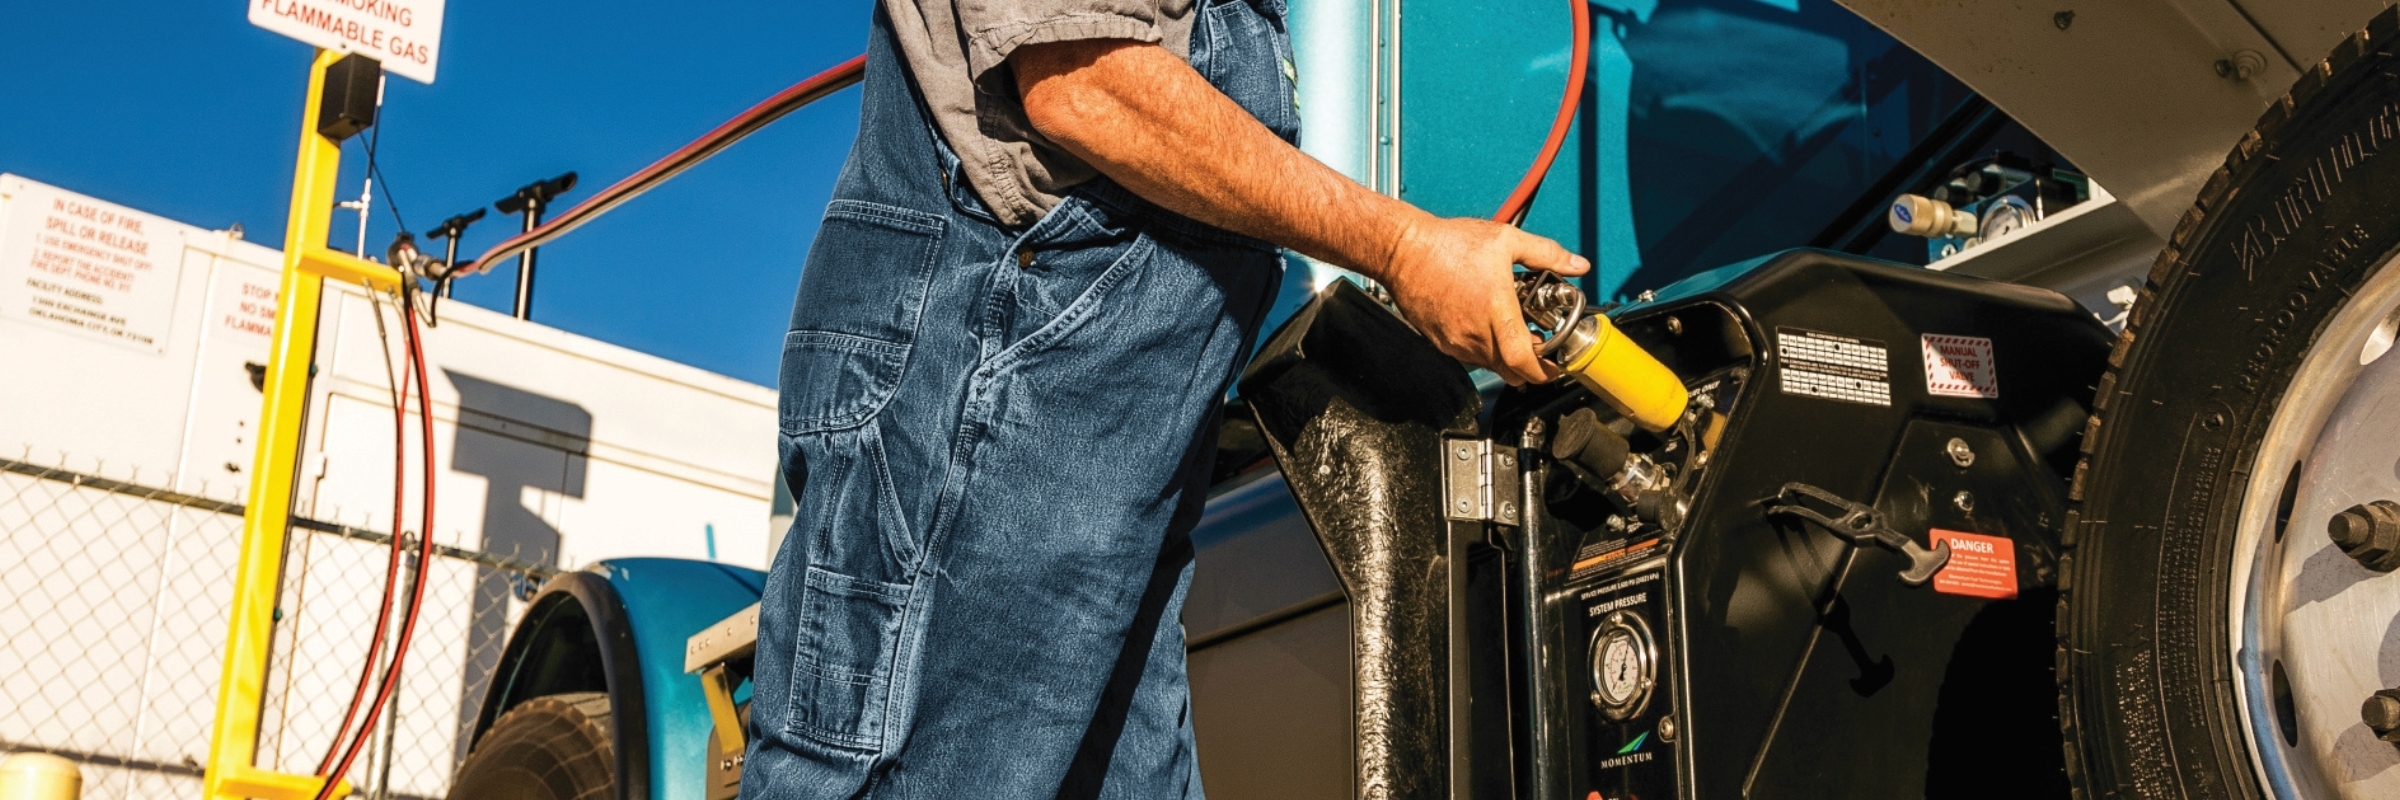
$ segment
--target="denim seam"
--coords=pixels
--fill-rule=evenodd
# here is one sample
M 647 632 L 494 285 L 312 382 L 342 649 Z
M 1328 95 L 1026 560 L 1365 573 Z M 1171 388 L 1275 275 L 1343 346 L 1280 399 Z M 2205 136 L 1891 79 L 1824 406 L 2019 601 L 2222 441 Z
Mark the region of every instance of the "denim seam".
M 842 217 L 861 221 L 885 223 L 918 233 L 939 235 L 944 231 L 945 221 L 941 216 L 898 206 L 850 199 L 839 199 L 829 202 L 825 218 Z
M 787 733 L 800 736 L 826 746 L 856 751 L 871 752 L 880 749 L 881 743 L 872 738 L 859 735 L 824 730 L 811 726 L 796 723 Z M 810 671 L 803 667 L 795 665 L 794 674 L 800 674 Z
M 892 658 L 886 668 L 891 672 L 885 690 L 882 731 L 886 734 L 885 740 L 873 755 L 873 761 L 880 763 L 893 743 L 904 739 L 903 726 L 908 711 L 915 704 L 915 669 L 902 669 L 903 665 L 914 665 L 922 648 L 918 635 L 925 625 L 921 618 L 930 610 L 925 594 L 926 573 L 932 561 L 929 555 L 933 547 L 933 533 L 929 531 L 916 564 L 904 571 L 909 576 L 906 599 L 902 602 L 893 636 Z
M 1012 236 L 1008 251 L 1003 256 L 1025 250 L 1038 250 L 1059 241 L 1107 233 L 1110 229 L 1105 222 L 1092 215 L 1089 208 L 1092 198 L 1082 197 L 1083 202 L 1077 202 L 1077 197 L 1070 197 L 1054 207 L 1037 222 Z M 1009 266 L 1004 259 L 995 265 L 1005 268 Z
M 802 695 L 814 698 L 814 692 L 804 693 L 801 689 L 805 678 L 823 678 L 871 689 L 871 682 L 862 683 L 827 674 L 830 670 L 824 668 L 810 649 L 804 648 L 793 655 L 786 702 L 791 708 L 784 713 L 784 733 L 839 747 L 857 748 L 865 746 L 866 736 L 825 729 L 814 723 L 802 721 L 800 714 L 791 713 L 799 709 Z M 808 588 L 813 583 L 804 579 L 803 598 L 801 605 L 801 631 L 806 631 L 808 613 L 813 610 L 823 612 L 807 602 Z
M 1011 238 L 1006 248 L 993 259 L 985 286 L 979 324 L 977 365 L 969 371 L 940 486 L 926 527 L 919 564 L 910 573 L 910 596 L 901 618 L 895 650 L 894 676 L 885 713 L 886 731 L 899 731 L 906 705 L 914 703 L 916 687 L 909 674 L 898 666 L 915 663 L 923 647 L 921 634 L 933 601 L 927 596 L 939 560 L 932 555 L 945 545 L 974 471 L 974 460 L 993 409 L 990 395 L 994 385 L 992 362 L 1010 349 L 998 345 L 1005 334 L 1006 298 L 1012 296 L 1020 271 L 1010 263 L 1010 256 L 1045 231 L 1044 224 L 1055 224 L 1047 217 Z
M 872 686 L 877 677 L 871 674 L 857 674 L 844 670 L 830 668 L 820 664 L 795 661 L 794 671 L 807 673 L 814 677 L 862 687 Z
M 886 525 L 886 544 L 904 574 L 912 573 L 914 565 L 921 560 L 922 554 L 899 500 L 899 496 L 891 472 L 888 455 L 885 451 L 880 431 L 870 431 L 871 435 L 865 437 L 869 451 L 869 462 L 875 474 L 877 491 L 883 495 L 878 501 L 893 519 L 883 521 Z M 905 595 L 893 599 L 905 601 Z
M 864 598 L 880 598 L 888 601 L 905 602 L 908 593 L 904 591 L 884 591 L 880 582 L 850 576 L 812 565 L 808 569 L 805 585 L 818 588 L 836 596 Z
M 811 329 L 801 329 L 787 332 L 785 346 L 789 347 L 802 344 L 849 352 L 858 352 L 904 357 L 910 353 L 911 346 L 899 344 L 853 334 Z

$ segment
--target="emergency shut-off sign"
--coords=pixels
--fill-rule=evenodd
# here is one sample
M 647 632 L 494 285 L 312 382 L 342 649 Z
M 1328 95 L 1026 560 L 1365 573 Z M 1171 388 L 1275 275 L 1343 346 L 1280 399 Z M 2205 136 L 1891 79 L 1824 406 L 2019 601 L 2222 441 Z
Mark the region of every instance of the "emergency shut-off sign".
M 249 0 L 249 20 L 255 25 L 324 49 L 361 54 L 379 61 L 386 71 L 429 84 L 435 79 L 444 4 L 443 0 Z
M 9 210 L 0 224 L 0 316 L 55 330 L 64 330 L 154 353 L 164 352 L 174 320 L 183 253 L 182 237 L 170 221 L 99 200 L 6 176 L 0 178 L 0 195 L 9 198 Z

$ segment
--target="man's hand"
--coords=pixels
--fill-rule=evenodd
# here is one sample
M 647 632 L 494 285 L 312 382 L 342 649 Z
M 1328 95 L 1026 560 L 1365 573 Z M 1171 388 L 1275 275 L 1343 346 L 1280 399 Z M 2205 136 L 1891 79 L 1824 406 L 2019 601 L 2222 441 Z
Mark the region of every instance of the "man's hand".
M 1550 240 L 1483 219 L 1440 219 L 1401 201 L 1374 193 L 1282 141 L 1173 54 L 1156 45 L 1124 40 L 1087 40 L 1023 46 L 1009 56 L 1028 119 L 1042 134 L 1133 192 L 1170 210 L 1219 227 L 1257 237 L 1366 275 L 1388 287 L 1403 314 L 1447 355 L 1494 371 L 1511 384 L 1554 378 L 1536 357 L 1513 291 L 1513 263 L 1575 276 L 1588 271 L 1588 264 Z
M 1403 233 L 1378 278 L 1388 288 L 1404 315 L 1446 355 L 1490 369 L 1512 385 L 1553 380 L 1559 374 L 1535 355 L 1535 336 L 1528 330 L 1515 294 L 1512 263 L 1572 276 L 1588 272 L 1588 262 L 1549 239 L 1480 218 L 1426 218 Z

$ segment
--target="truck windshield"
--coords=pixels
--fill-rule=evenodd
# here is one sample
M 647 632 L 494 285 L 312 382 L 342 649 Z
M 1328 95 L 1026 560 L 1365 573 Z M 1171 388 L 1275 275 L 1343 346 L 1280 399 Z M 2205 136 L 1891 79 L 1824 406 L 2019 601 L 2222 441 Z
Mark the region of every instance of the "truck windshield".
M 1631 211 L 1634 247 L 1597 247 L 1606 257 L 1596 296 L 1620 297 L 1665 285 L 1686 275 L 1784 248 L 1808 245 L 1838 247 L 1902 263 L 1925 263 L 1924 240 L 1878 236 L 1884 205 L 1898 192 L 1925 190 L 1959 160 L 2001 149 L 2048 162 L 2058 157 L 2027 132 L 1988 107 L 1962 83 L 1910 49 L 1829 0 L 1604 0 L 1602 34 L 1615 34 L 1629 72 L 1624 111 L 1624 190 Z M 1589 154 L 1604 164 L 1610 154 Z
M 1598 268 L 1586 291 L 1599 301 L 1627 297 L 1703 270 L 1798 246 L 1836 247 L 1905 263 L 1924 264 L 1926 241 L 1880 236 L 1872 228 L 1895 193 L 1924 190 L 1959 163 L 2003 149 L 2039 163 L 2056 156 L 1940 68 L 1831 0 L 1591 0 L 1586 84 L 1578 116 L 1524 223 L 1591 259 Z M 1304 150 L 1369 184 L 1444 216 L 1488 216 L 1519 179 L 1549 127 L 1571 62 L 1563 8 L 1550 2 L 1401 2 L 1399 57 L 1377 70 L 1379 47 L 1353 32 L 1372 28 L 1380 3 L 1297 0 L 1292 3 Z M 1379 97 L 1397 98 L 1397 115 L 1380 112 Z

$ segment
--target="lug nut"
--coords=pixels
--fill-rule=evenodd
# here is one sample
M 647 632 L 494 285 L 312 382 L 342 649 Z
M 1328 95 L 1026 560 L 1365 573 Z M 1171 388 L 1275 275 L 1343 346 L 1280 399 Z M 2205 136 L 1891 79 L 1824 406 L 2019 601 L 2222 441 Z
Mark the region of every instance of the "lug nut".
M 2387 688 L 2378 691 L 2368 697 L 2362 707 L 2362 721 L 2383 741 L 2400 744 L 2400 689 Z
M 2329 538 L 2346 554 L 2370 570 L 2388 573 L 2400 568 L 2400 505 L 2388 500 L 2377 500 L 2367 503 L 2356 505 L 2333 516 L 2326 525 Z

